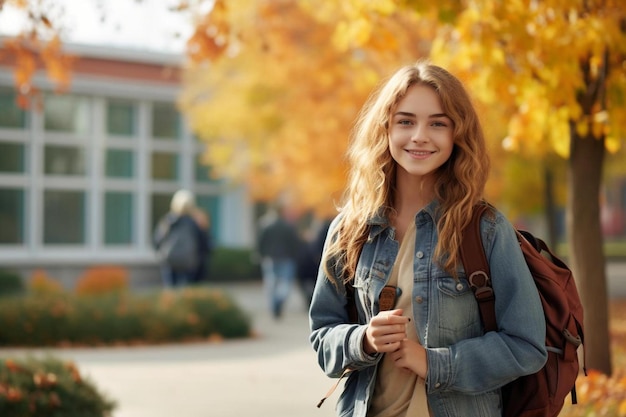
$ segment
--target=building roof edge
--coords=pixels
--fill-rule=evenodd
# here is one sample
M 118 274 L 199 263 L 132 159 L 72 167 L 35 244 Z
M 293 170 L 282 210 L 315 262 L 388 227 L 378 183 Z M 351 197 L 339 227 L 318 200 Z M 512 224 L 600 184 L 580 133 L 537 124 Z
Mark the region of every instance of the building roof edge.
M 148 49 L 133 47 L 123 47 L 63 42 L 63 50 L 70 55 L 75 55 L 83 57 L 107 59 L 130 62 L 154 64 L 182 66 L 185 56 L 183 53 L 161 52 Z M 12 36 L 0 35 L 0 46 L 5 40 L 13 38 Z

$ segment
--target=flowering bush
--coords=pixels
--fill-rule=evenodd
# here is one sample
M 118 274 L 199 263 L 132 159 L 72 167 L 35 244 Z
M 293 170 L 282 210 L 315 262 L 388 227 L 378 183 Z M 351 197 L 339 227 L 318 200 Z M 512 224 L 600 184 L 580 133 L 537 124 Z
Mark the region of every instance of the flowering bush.
M 112 293 L 89 297 L 79 296 L 65 292 L 46 296 L 33 296 L 7 297 L 0 304 L 0 346 L 45 346 L 96 345 L 126 343 L 158 343 L 190 340 L 243 337 L 249 336 L 251 326 L 249 318 L 224 292 L 201 288 L 190 288 L 183 291 L 170 291 L 139 295 L 127 293 Z
M 83 275 L 77 282 L 75 292 L 80 295 L 99 295 L 109 293 L 119 293 L 128 290 L 128 271 L 122 267 L 109 265 L 111 266 L 96 266 L 88 268 Z
M 32 275 L 29 281 L 28 289 L 33 293 L 38 295 L 53 294 L 58 294 L 64 291 L 61 285 L 58 281 L 53 279 L 43 270 L 35 270 Z
M 52 416 L 75 417 L 109 417 L 116 404 L 99 393 L 91 382 L 83 377 L 72 362 L 63 362 L 53 358 L 49 357 L 42 359 L 29 358 L 21 360 L 8 358 L 0 360 L 0 415 L 4 417 L 48 417 Z

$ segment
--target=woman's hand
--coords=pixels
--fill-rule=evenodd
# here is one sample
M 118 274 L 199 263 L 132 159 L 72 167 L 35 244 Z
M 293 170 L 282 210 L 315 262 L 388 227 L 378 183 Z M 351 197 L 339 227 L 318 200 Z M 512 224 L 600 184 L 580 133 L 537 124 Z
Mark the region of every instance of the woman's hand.
M 403 311 L 400 309 L 384 311 L 371 318 L 363 340 L 363 348 L 367 354 L 393 352 L 400 348 L 403 340 L 407 339 L 406 328 L 406 324 L 411 320 L 407 317 L 402 316 Z
M 413 372 L 423 379 L 426 379 L 428 367 L 426 351 L 423 346 L 416 341 L 406 339 L 401 341 L 398 349 L 392 352 L 387 353 L 387 354 L 397 367 L 403 368 Z

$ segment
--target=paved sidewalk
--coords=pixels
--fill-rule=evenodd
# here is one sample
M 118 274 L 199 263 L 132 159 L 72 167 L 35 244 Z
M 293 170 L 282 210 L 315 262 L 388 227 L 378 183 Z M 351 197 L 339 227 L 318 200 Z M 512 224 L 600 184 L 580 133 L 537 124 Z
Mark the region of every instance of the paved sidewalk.
M 34 350 L 16 349 L 0 349 L 1 356 L 49 353 L 75 361 L 82 373 L 93 381 L 100 390 L 119 403 L 113 417 L 235 417 L 247 416 L 270 417 L 335 417 L 334 405 L 340 389 L 318 410 L 315 405 L 335 381 L 325 377 L 317 365 L 315 355 L 308 342 L 308 321 L 302 297 L 294 291 L 286 306 L 285 318 L 275 322 L 268 314 L 260 283 L 217 286 L 230 294 L 252 315 L 256 337 L 249 339 L 231 340 L 220 343 L 202 343 L 140 347 L 117 347 L 111 348 Z M 626 297 L 626 263 L 608 266 L 610 297 Z

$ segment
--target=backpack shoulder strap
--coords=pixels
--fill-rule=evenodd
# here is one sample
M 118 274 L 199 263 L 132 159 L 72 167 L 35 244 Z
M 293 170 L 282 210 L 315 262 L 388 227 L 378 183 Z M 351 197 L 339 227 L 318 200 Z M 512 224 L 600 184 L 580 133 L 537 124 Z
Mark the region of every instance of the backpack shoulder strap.
M 497 330 L 495 316 L 495 298 L 491 284 L 490 271 L 488 262 L 483 248 L 480 230 L 480 221 L 484 213 L 491 208 L 486 204 L 480 204 L 474 207 L 472 218 L 470 222 L 463 231 L 460 254 L 469 284 L 477 300 L 485 332 Z

